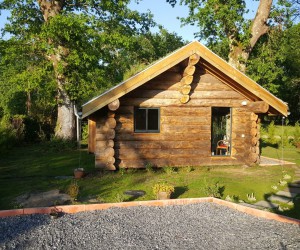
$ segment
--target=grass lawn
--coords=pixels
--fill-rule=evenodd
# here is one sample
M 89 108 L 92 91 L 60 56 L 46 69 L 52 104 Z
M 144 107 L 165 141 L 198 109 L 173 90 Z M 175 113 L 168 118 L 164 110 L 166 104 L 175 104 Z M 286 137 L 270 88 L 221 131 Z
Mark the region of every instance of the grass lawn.
M 72 176 L 74 168 L 84 167 L 89 174 L 84 178 L 77 181 L 80 188 L 78 199 L 78 203 L 83 203 L 89 198 L 95 198 L 100 202 L 108 202 L 131 201 L 132 197 L 124 195 L 124 191 L 129 190 L 144 190 L 146 195 L 137 199 L 140 200 L 146 200 L 155 199 L 151 189 L 157 182 L 167 182 L 175 186 L 175 192 L 171 198 L 203 197 L 207 196 L 207 187 L 213 187 L 217 181 L 220 187 L 224 189 L 222 198 L 225 199 L 226 195 L 234 196 L 248 203 L 247 194 L 254 193 L 257 200 L 263 200 L 273 193 L 272 186 L 278 183 L 285 173 L 294 176 L 295 168 L 278 166 L 268 167 L 262 167 L 258 166 L 252 167 L 231 166 L 195 167 L 191 172 L 189 167 L 175 169 L 172 173 L 171 168 L 159 169 L 154 171 L 140 170 L 132 170 L 113 172 L 97 172 L 94 167 L 94 156 L 89 154 L 84 150 L 49 151 L 46 146 L 38 145 L 24 147 L 19 147 L 0 155 L 0 193 L 2 194 L 0 200 L 0 209 L 9 209 L 19 207 L 13 201 L 15 197 L 27 192 L 38 191 L 45 191 L 57 188 L 65 192 L 72 181 L 69 179 L 57 179 L 56 176 Z M 299 156 L 300 152 L 295 149 L 285 149 L 284 154 L 284 158 L 289 161 L 296 161 L 300 167 Z M 276 158 L 279 153 L 281 160 L 281 151 L 269 147 L 263 148 L 263 155 Z M 290 208 L 290 212 L 285 212 L 290 216 L 300 219 L 300 211 L 298 215 L 294 208 Z

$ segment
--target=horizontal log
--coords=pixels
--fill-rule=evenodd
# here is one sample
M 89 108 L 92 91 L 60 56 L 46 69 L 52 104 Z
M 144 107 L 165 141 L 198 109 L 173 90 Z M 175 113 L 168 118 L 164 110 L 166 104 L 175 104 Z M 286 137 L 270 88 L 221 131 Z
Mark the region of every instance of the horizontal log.
M 123 114 L 133 114 L 134 112 L 134 107 L 132 106 L 120 106 L 120 107 L 116 112 L 116 116 L 119 116 Z
M 204 82 L 208 83 L 225 84 L 217 78 L 212 75 L 207 73 L 208 74 L 205 74 L 200 77 L 200 82 L 199 80 L 200 84 L 202 82 Z
M 210 116 L 211 109 L 207 107 L 199 107 L 195 108 L 189 107 L 183 106 L 185 107 L 167 107 L 161 108 L 160 112 L 162 117 L 164 116 L 207 116 L 211 117 Z M 190 117 L 192 118 L 194 117 Z M 178 119 L 177 117 L 176 119 Z
M 174 72 L 170 71 L 166 71 L 152 79 L 151 81 L 155 81 L 159 80 L 157 81 L 164 80 L 171 80 L 176 82 L 180 81 L 180 80 L 182 77 L 181 73 Z M 146 84 L 148 84 L 147 82 Z
M 155 166 L 159 167 L 172 166 L 203 166 L 224 165 L 238 165 L 243 164 L 243 161 L 241 161 L 235 158 L 229 157 L 217 157 L 219 156 L 211 157 L 210 155 L 206 157 L 188 158 L 179 158 L 151 159 L 129 160 L 121 160 L 119 166 L 123 168 L 144 168 L 149 162 Z
M 175 90 L 140 90 L 133 93 L 129 93 L 126 97 L 133 98 L 137 97 L 142 98 L 151 98 L 170 99 L 177 99 L 181 97 L 182 95 L 181 93 L 180 95 L 179 89 Z
M 257 153 L 250 153 L 248 157 L 249 162 L 252 163 L 256 163 L 259 157 Z
M 174 132 L 191 133 L 203 133 L 204 131 L 207 133 L 211 131 L 211 127 L 210 124 L 206 125 L 196 125 L 198 126 L 192 125 L 181 125 L 167 124 L 163 124 L 161 127 L 161 131 L 162 133 L 167 132 Z
M 178 141 L 186 140 L 187 141 L 205 141 L 210 140 L 211 134 L 212 133 L 205 133 L 201 134 L 197 133 L 191 133 L 187 134 L 181 133 L 163 133 L 165 134 L 160 133 L 154 134 L 156 133 L 133 133 L 135 134 L 129 133 L 117 133 L 116 136 L 115 141 L 160 141 L 164 140 L 169 141 L 169 140 Z
M 190 65 L 189 65 L 184 69 L 183 76 L 187 76 L 188 75 L 193 76 L 194 73 L 196 68 L 194 67 L 196 66 Z
M 136 89 L 136 90 L 140 91 L 141 90 L 169 90 L 178 90 L 182 84 L 180 81 L 181 79 L 180 77 L 179 81 L 173 81 L 166 79 L 168 80 L 157 81 L 153 82 L 155 81 L 148 82 L 145 84 Z M 135 89 L 134 91 L 131 92 L 135 92 Z
M 192 100 L 193 99 L 231 99 L 236 99 L 241 100 L 244 98 L 240 94 L 234 91 L 193 91 L 190 96 Z
M 117 127 L 119 123 L 128 123 L 132 124 L 133 122 L 133 114 L 125 114 L 121 115 L 119 116 L 118 114 L 116 117 L 117 125 Z
M 166 149 L 162 150 L 158 149 L 140 149 L 122 148 L 116 151 L 115 157 L 118 159 L 142 159 L 144 158 L 149 159 L 170 158 L 176 157 L 181 158 L 189 158 L 194 157 L 207 156 L 210 152 L 211 151 L 204 146 L 202 148 L 198 150 L 194 149 Z
M 210 125 L 210 116 L 206 114 L 202 116 L 186 116 L 186 114 L 184 114 L 180 117 L 181 116 L 165 116 L 161 117 L 161 125 L 165 124 L 166 125 L 175 125 L 179 124 L 186 125 L 192 125 L 196 126 L 200 125 Z
M 207 148 L 207 144 L 208 146 L 210 144 L 210 140 L 206 140 L 208 141 L 120 141 L 115 143 L 115 148 L 118 149 L 122 148 L 141 149 L 173 149 L 171 148 L 178 149 L 178 148 L 185 149 L 193 149 L 198 150 L 201 148 Z
M 269 109 L 269 104 L 265 103 L 267 102 L 261 101 L 257 101 L 255 102 L 251 102 L 248 104 L 247 105 L 248 109 L 254 113 L 258 114 L 259 113 L 266 113 Z
M 226 85 L 220 82 L 216 83 L 206 82 L 201 81 L 203 82 L 195 83 L 192 84 L 192 89 L 194 89 L 196 91 L 200 90 L 209 91 L 233 91 L 233 89 Z
M 213 106 L 218 107 L 235 107 L 240 106 L 240 100 L 226 99 L 224 100 L 220 99 L 216 100 L 212 99 L 191 99 L 188 103 L 184 104 L 180 103 L 179 99 L 158 99 L 136 98 L 126 98 L 126 103 L 130 104 L 134 106 L 149 107 L 153 107 L 174 106 L 187 106 L 185 105 L 192 106 L 209 107 Z

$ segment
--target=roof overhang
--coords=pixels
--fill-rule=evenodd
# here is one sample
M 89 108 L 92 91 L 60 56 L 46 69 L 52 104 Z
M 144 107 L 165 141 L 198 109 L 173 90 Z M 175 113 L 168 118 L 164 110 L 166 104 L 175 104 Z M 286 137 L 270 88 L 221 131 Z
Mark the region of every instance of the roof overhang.
M 288 107 L 286 103 L 279 99 L 241 72 L 230 65 L 225 61 L 199 42 L 194 41 L 179 49 L 169 55 L 149 66 L 149 67 L 137 74 L 100 95 L 94 98 L 82 106 L 83 118 L 88 116 L 131 91 L 164 72 L 183 61 L 193 54 L 198 54 L 201 59 L 201 63 L 206 67 L 210 68 L 213 73 L 221 78 L 225 76 L 226 78 L 230 80 L 234 88 L 239 92 L 244 91 L 252 93 L 256 100 L 260 100 L 265 102 L 270 105 L 270 110 L 275 114 L 280 114 L 284 116 L 288 116 Z

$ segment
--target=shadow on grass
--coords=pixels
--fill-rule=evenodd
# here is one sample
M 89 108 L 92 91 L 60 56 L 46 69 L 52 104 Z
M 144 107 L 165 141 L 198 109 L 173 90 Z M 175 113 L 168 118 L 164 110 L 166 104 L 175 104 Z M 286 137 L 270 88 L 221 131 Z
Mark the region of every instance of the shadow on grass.
M 189 190 L 187 186 L 183 186 L 179 187 L 175 187 L 175 190 L 173 194 L 172 193 L 172 198 L 176 199 L 177 198 L 178 198 L 183 194 Z

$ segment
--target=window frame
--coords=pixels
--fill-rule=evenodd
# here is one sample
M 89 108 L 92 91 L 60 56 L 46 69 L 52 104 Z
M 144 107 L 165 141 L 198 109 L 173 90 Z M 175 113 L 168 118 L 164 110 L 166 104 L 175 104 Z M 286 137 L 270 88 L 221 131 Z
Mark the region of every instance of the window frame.
M 160 133 L 160 108 L 156 108 L 138 107 L 134 107 L 134 133 Z M 136 129 L 136 111 L 139 110 L 146 110 L 146 128 L 147 129 L 143 130 Z M 158 123 L 158 129 L 156 130 L 149 130 L 148 127 L 148 110 L 156 110 L 159 112 L 157 113 L 158 117 L 157 121 Z

